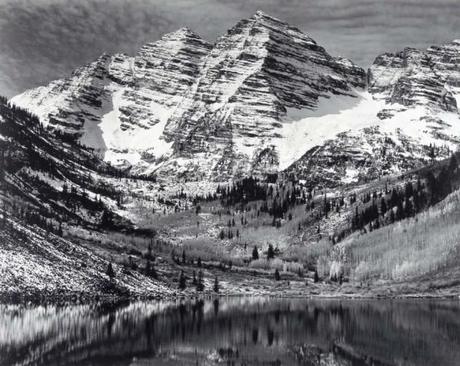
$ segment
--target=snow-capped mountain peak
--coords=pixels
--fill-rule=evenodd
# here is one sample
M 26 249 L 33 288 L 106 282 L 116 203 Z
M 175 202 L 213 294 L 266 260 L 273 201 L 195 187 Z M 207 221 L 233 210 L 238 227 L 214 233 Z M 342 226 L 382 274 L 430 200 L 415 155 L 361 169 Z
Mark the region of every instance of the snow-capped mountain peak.
M 409 48 L 397 53 L 386 53 L 378 56 L 367 73 L 347 59 L 332 56 L 308 35 L 280 20 L 258 10 L 253 16 L 240 21 L 212 45 L 186 27 L 167 34 L 157 41 L 145 44 L 134 57 L 123 54 L 103 55 L 92 63 L 76 70 L 69 78 L 53 81 L 49 85 L 30 90 L 14 98 L 13 102 L 34 112 L 49 127 L 63 130 L 99 152 L 107 161 L 168 179 L 182 177 L 188 180 L 224 180 L 250 174 L 274 173 L 291 166 L 289 171 L 306 176 L 329 176 L 338 182 L 343 179 L 349 181 L 369 173 L 370 166 L 378 175 L 408 168 L 432 156 L 435 145 L 440 158 L 459 144 L 458 107 L 460 100 L 460 41 L 456 41 L 424 50 Z M 396 161 L 388 162 L 388 150 L 397 155 Z

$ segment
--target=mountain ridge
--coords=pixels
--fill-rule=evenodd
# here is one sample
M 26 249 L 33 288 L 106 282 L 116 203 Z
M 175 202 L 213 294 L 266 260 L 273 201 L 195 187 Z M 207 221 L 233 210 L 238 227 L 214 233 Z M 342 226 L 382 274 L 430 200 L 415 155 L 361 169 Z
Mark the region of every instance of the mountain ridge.
M 75 71 L 70 78 L 56 81 L 14 97 L 11 101 L 38 115 L 43 122 L 53 128 L 60 128 L 94 149 L 106 160 L 117 166 L 167 180 L 171 178 L 187 181 L 213 180 L 224 181 L 251 175 L 261 176 L 286 170 L 304 179 L 316 175 L 336 184 L 366 176 L 370 172 L 372 177 L 399 172 L 436 158 L 446 158 L 459 144 L 460 133 L 456 133 L 460 95 L 460 78 L 457 66 L 460 52 L 460 43 L 456 41 L 439 46 L 431 46 L 426 51 L 407 48 L 402 52 L 380 54 L 367 73 L 347 59 L 331 56 L 308 35 L 280 20 L 258 10 L 252 17 L 240 21 L 211 46 L 188 28 L 182 28 L 142 47 L 135 57 L 119 54 L 112 56 L 104 55 L 94 62 Z M 331 174 L 327 173 L 337 156 L 346 163 Z M 313 150 L 324 155 L 312 167 L 309 153 Z M 382 164 L 376 169 L 373 160 L 376 153 Z M 382 155 L 382 150 L 399 156 L 395 159 Z M 348 153 L 343 154 L 331 145 L 342 146 Z M 374 146 L 366 151 L 360 147 L 370 143 Z M 439 156 L 432 156 L 435 149 Z

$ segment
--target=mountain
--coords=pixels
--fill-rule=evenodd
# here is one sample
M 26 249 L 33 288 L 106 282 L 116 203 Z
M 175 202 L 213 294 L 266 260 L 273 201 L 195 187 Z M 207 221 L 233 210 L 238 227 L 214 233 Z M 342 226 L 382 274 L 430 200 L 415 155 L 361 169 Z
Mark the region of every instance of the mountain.
M 90 296 L 101 293 L 132 295 L 173 295 L 182 281 L 188 282 L 203 270 L 207 292 L 218 275 L 223 294 L 309 293 L 340 293 L 343 279 L 350 279 L 350 293 L 363 293 L 356 274 L 369 274 L 374 269 L 356 260 L 354 242 L 368 254 L 367 241 L 387 232 L 387 241 L 400 223 L 418 232 L 417 220 L 437 225 L 437 233 L 457 223 L 455 214 L 452 220 L 433 220 L 423 212 L 438 204 L 431 212 L 438 215 L 457 200 L 460 183 L 459 154 L 453 154 L 460 142 L 458 101 L 460 96 L 459 41 L 418 51 L 410 48 L 398 53 L 379 55 L 367 72 L 347 60 L 331 56 L 309 36 L 279 20 L 260 12 L 238 23 L 212 46 L 185 27 L 141 48 L 136 55 L 105 55 L 77 70 L 69 77 L 23 93 L 9 101 L 0 97 L 0 216 L 2 227 L 0 238 L 8 245 L 0 250 L 0 272 L 9 274 L 0 294 L 28 293 L 39 296 L 42 291 L 80 291 Z M 391 262 L 398 277 L 384 273 L 388 281 L 412 279 L 431 275 L 432 264 L 440 265 L 437 254 L 427 260 L 421 272 L 416 271 L 425 254 L 419 244 L 409 243 L 405 255 L 387 260 L 393 249 L 389 241 L 384 250 L 378 250 L 367 260 Z M 458 255 L 455 239 L 446 246 L 433 241 L 431 248 L 446 248 L 440 262 Z M 196 295 L 195 286 L 188 286 L 185 294 Z M 407 292 L 429 292 L 426 288 L 415 287 Z M 339 283 L 330 285 L 320 280 L 328 278 Z M 400 271 L 410 262 L 410 271 Z M 442 279 L 441 286 L 453 286 Z
M 212 177 L 228 178 L 255 172 L 275 172 L 287 162 L 292 162 L 297 158 L 286 147 L 290 144 L 289 137 L 285 132 L 286 126 L 290 124 L 290 110 L 316 110 L 319 98 L 329 98 L 334 95 L 344 95 L 353 99 L 356 95 L 353 89 L 365 87 L 365 72 L 349 61 L 331 56 L 309 36 L 279 20 L 258 11 L 253 17 L 241 21 L 217 41 L 204 63 L 199 77 L 173 115 L 166 128 L 167 133 L 174 138 L 175 159 L 165 165 L 188 172 L 196 169 L 200 172 L 213 172 Z
M 78 139 L 81 144 L 95 149 L 107 161 L 122 167 L 135 166 L 140 168 L 168 154 L 171 144 L 162 138 L 163 129 L 170 115 L 187 89 L 193 82 L 203 58 L 211 46 L 188 29 L 184 28 L 164 36 L 158 42 L 145 44 L 133 58 L 123 54 L 111 56 L 103 55 L 94 62 L 75 71 L 69 78 L 53 81 L 49 85 L 30 90 L 13 98 L 12 102 L 16 105 L 27 109 L 37 115 L 46 126 L 59 130 Z
M 261 176 L 282 171 L 286 174 L 313 184 L 332 186 L 375 178 L 404 171 L 448 156 L 457 149 L 460 140 L 459 117 L 457 103 L 460 98 L 460 41 L 421 50 L 407 48 L 401 52 L 380 54 L 367 72 L 345 59 L 331 56 L 309 36 L 285 23 L 262 12 L 258 12 L 251 17 L 241 20 L 212 46 L 186 28 L 163 36 L 159 41 L 147 44 L 133 57 L 125 55 L 104 55 L 94 62 L 74 72 L 71 77 L 26 92 L 13 98 L 12 102 L 35 113 L 45 125 L 75 137 L 83 144 L 96 150 L 106 162 L 146 175 L 154 175 L 165 181 L 225 181 L 250 175 Z
M 183 174 L 189 179 L 209 178 L 219 180 L 256 172 L 274 172 L 294 162 L 304 151 L 300 145 L 294 153 L 290 145 L 292 115 L 299 111 L 314 111 L 320 98 L 343 95 L 355 100 L 357 95 L 354 89 L 365 87 L 365 71 L 345 59 L 332 57 L 310 37 L 281 21 L 258 11 L 253 17 L 241 21 L 211 46 L 187 29 L 181 29 L 143 47 L 136 56 L 117 55 L 113 56 L 104 55 L 94 62 L 74 72 L 70 78 L 54 81 L 47 86 L 33 89 L 13 98 L 12 102 L 31 111 L 50 127 L 59 129 L 78 138 L 82 144 L 97 149 L 106 160 L 117 165 L 132 166 L 138 171 L 149 173 L 157 172 L 165 176 Z
M 359 102 L 344 110 L 338 109 L 337 114 L 317 117 L 308 117 L 303 120 L 303 125 L 329 123 L 332 128 L 338 124 L 350 124 L 352 120 L 361 119 L 361 128 L 351 128 L 311 148 L 304 156 L 288 168 L 286 172 L 305 179 L 314 184 L 325 184 L 331 186 L 358 181 L 372 180 L 388 174 L 399 173 L 449 156 L 452 152 L 457 150 L 460 142 L 460 122 L 458 104 L 460 100 L 460 41 L 455 41 L 441 46 L 433 46 L 424 51 L 410 48 L 394 54 L 386 53 L 377 57 L 368 72 L 368 90 Z

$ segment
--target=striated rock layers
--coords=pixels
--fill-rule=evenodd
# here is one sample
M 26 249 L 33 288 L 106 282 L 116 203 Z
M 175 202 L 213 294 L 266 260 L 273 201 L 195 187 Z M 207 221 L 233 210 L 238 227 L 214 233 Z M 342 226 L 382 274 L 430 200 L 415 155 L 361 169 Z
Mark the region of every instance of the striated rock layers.
M 133 57 L 122 54 L 102 56 L 94 62 L 77 70 L 69 77 L 26 92 L 13 98 L 13 102 L 32 111 L 50 128 L 59 129 L 91 147 L 111 163 L 165 179 L 210 180 L 222 181 L 253 174 L 257 175 L 282 171 L 315 184 L 336 185 L 398 172 L 433 159 L 445 157 L 458 146 L 460 139 L 458 104 L 460 100 L 460 41 L 431 47 L 423 51 L 410 48 L 395 54 L 386 53 L 378 57 L 367 73 L 348 60 L 330 55 L 311 38 L 296 28 L 258 11 L 254 16 L 239 22 L 212 46 L 186 28 L 166 35 L 156 42 L 147 44 Z
M 131 165 L 142 172 L 182 176 L 188 179 L 222 179 L 259 172 L 277 171 L 280 160 L 289 160 L 277 146 L 276 140 L 283 139 L 282 130 L 288 108 L 315 110 L 319 98 L 327 98 L 335 94 L 355 96 L 353 89 L 365 87 L 365 71 L 345 59 L 332 57 L 312 39 L 298 30 L 261 12 L 257 12 L 253 17 L 241 21 L 212 47 L 186 28 L 166 35 L 160 41 L 145 45 L 134 58 L 126 55 L 103 56 L 91 64 L 75 71 L 69 78 L 52 82 L 48 86 L 36 88 L 13 98 L 13 102 L 36 113 L 44 123 L 53 128 L 58 128 L 80 139 L 82 143 L 88 145 L 105 154 L 105 159 L 115 164 Z
M 368 115 L 368 126 L 362 129 L 352 129 L 342 132 L 310 150 L 287 170 L 287 174 L 293 174 L 314 184 L 322 184 L 333 186 L 344 183 L 374 179 L 385 175 L 404 171 L 417 166 L 428 163 L 434 159 L 446 158 L 460 146 L 460 119 L 458 107 L 460 100 L 460 41 L 454 41 L 448 44 L 430 47 L 425 51 L 409 48 L 394 54 L 388 53 L 378 56 L 368 72 L 368 99 L 372 100 L 374 113 Z
M 204 58 L 212 46 L 189 30 L 184 28 L 164 36 L 158 41 L 144 45 L 134 58 L 120 53 L 114 56 L 104 55 L 94 62 L 77 70 L 68 78 L 51 82 L 49 85 L 30 90 L 13 98 L 11 102 L 28 109 L 38 115 L 42 122 L 52 128 L 60 129 L 65 133 L 79 138 L 82 143 L 95 149 L 105 156 L 106 160 L 118 165 L 122 164 L 144 169 L 170 153 L 171 144 L 163 140 L 163 129 L 169 117 L 187 90 L 194 82 Z

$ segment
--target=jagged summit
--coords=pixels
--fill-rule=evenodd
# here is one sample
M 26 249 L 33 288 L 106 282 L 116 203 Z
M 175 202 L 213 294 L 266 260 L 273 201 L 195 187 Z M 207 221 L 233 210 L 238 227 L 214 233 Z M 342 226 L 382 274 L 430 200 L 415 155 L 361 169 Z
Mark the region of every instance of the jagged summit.
M 431 46 L 425 50 L 421 50 L 409 47 L 397 53 L 385 53 L 377 57 L 369 71 L 369 88 L 372 93 L 381 93 L 387 102 L 400 104 L 404 106 L 429 105 L 435 108 L 441 108 L 442 110 L 456 112 L 457 108 L 456 94 L 458 94 L 460 85 L 460 71 L 458 67 L 460 60 L 460 47 L 454 42 L 438 46 Z
M 205 155 L 192 169 L 200 171 L 214 171 L 218 174 L 229 177 L 250 172 L 268 170 L 277 171 L 280 161 L 288 161 L 296 157 L 284 155 L 284 149 L 279 148 L 288 108 L 314 110 L 320 98 L 327 98 L 337 94 L 354 96 L 353 88 L 362 88 L 365 84 L 365 72 L 351 63 L 331 56 L 307 35 L 283 22 L 259 12 L 255 16 L 240 21 L 218 40 L 206 58 L 199 77 L 166 125 L 166 133 L 174 144 L 175 155 L 186 157 L 200 153 Z
M 51 127 L 60 129 L 95 149 L 108 161 L 146 173 L 191 180 L 221 180 L 253 174 L 274 173 L 291 166 L 291 170 L 308 176 L 329 174 L 336 179 L 351 180 L 368 172 L 366 166 L 370 164 L 376 172 L 388 172 L 389 162 L 375 165 L 372 156 L 388 149 L 387 143 L 392 140 L 398 156 L 392 166 L 402 170 L 426 158 L 430 152 L 427 146 L 437 144 L 452 149 L 458 142 L 460 133 L 456 133 L 460 90 L 459 41 L 422 50 L 411 48 L 378 56 L 368 73 L 349 60 L 331 55 L 308 35 L 286 23 L 258 10 L 253 16 L 240 21 L 212 45 L 186 27 L 164 35 L 159 41 L 146 43 L 134 57 L 123 54 L 103 55 L 93 63 L 78 69 L 69 77 L 26 92 L 14 98 L 13 102 L 30 110 Z M 331 169 L 328 164 L 339 155 L 343 158 Z
M 269 18 L 279 20 L 269 15 L 261 10 L 257 10 L 253 16 L 253 18 Z
M 366 124 L 360 129 L 345 131 L 319 145 L 315 146 L 288 170 L 293 173 L 320 184 L 336 185 L 341 182 L 349 182 L 377 178 L 387 174 L 398 173 L 430 162 L 434 159 L 446 158 L 460 146 L 460 121 L 459 117 L 460 95 L 460 46 L 454 42 L 442 45 L 428 47 L 425 51 L 408 47 L 399 52 L 379 55 L 368 71 L 368 87 L 369 93 L 366 103 L 352 108 L 348 117 L 346 111 L 336 118 L 337 122 L 348 123 L 349 119 L 361 115 L 365 115 Z
M 190 29 L 191 28 L 185 27 L 181 27 L 181 28 L 166 34 L 161 37 L 162 38 L 185 38 L 187 37 L 202 38 Z
M 287 27 L 291 28 L 291 26 L 287 23 L 260 10 L 257 10 L 250 18 L 241 20 L 241 22 L 248 22 L 252 21 L 263 24 L 275 24 L 278 26 Z
M 304 36 L 309 38 L 312 42 L 316 44 L 315 40 L 308 36 L 297 28 L 278 18 L 264 12 L 259 9 L 253 16 L 246 20 L 242 20 L 242 22 L 248 22 L 253 21 L 260 24 L 270 27 L 279 27 L 291 30 L 295 32 L 302 33 Z

